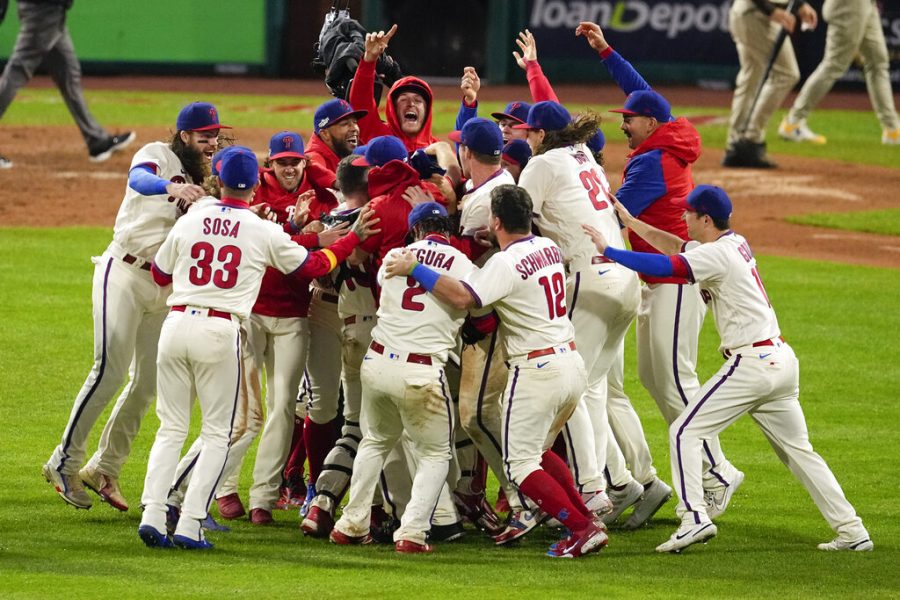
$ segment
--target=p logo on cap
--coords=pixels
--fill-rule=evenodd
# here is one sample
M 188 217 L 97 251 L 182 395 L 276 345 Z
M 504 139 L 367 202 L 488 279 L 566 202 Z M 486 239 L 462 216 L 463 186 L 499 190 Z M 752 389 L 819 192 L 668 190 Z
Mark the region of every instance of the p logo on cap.
M 354 110 L 352 106 L 345 100 L 339 99 L 334 99 L 320 105 L 316 110 L 314 114 L 314 132 L 317 134 L 322 130 L 346 118 L 351 117 L 359 119 L 369 114 L 366 110 Z
M 508 104 L 505 108 L 503 112 L 497 112 L 490 114 L 495 120 L 511 119 L 521 124 L 527 121 L 528 114 L 532 105 L 525 102 L 515 101 Z
M 548 131 L 554 131 L 561 130 L 568 126 L 572 120 L 570 113 L 559 103 L 551 101 L 542 101 L 533 105 L 529 111 L 527 119 L 525 123 L 513 126 L 514 129 L 542 129 Z
M 282 131 L 277 133 L 270 139 L 269 148 L 269 158 L 273 160 L 281 158 L 293 157 L 294 158 L 307 158 L 304 154 L 304 145 L 302 137 L 297 133 L 289 131 Z
M 205 131 L 221 129 L 231 129 L 231 127 L 220 123 L 217 110 L 212 104 L 204 102 L 194 102 L 182 108 L 178 116 L 176 123 L 177 130 L 182 131 Z

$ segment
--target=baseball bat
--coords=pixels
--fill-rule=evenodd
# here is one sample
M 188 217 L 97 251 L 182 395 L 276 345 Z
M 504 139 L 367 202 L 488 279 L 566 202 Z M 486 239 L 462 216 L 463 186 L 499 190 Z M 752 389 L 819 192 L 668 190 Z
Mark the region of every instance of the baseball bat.
M 782 27 L 776 39 L 768 60 L 767 66 L 755 94 L 753 101 L 739 130 L 741 136 L 745 133 L 749 126 L 753 113 L 758 102 L 765 84 L 769 77 L 777 57 L 788 35 L 788 30 Z M 793 12 L 798 0 L 790 0 L 785 10 L 793 15 Z

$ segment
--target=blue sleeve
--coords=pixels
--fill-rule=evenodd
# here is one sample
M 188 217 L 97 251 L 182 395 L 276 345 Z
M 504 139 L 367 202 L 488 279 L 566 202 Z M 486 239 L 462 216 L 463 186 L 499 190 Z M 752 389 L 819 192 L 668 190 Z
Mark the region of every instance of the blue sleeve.
M 138 165 L 131 169 L 129 173 L 128 185 L 133 189 L 139 193 L 146 196 L 158 195 L 166 193 L 166 187 L 170 182 L 157 176 L 149 166 L 143 165 Z
M 665 194 L 667 190 L 662 167 L 662 151 L 658 149 L 633 157 L 627 165 L 623 183 L 616 193 L 616 197 L 628 210 L 633 216 L 637 217 L 654 202 Z
M 626 95 L 639 90 L 648 90 L 652 88 L 635 69 L 632 65 L 614 50 L 603 61 L 611 76 Z
M 465 124 L 471 119 L 477 117 L 477 99 L 475 105 L 470 107 L 466 105 L 465 100 L 463 100 L 460 105 L 455 124 L 456 131 L 460 131 Z
M 673 275 L 673 266 L 670 257 L 665 255 L 659 254 L 629 251 L 608 246 L 604 253 L 605 256 L 624 266 L 637 272 L 656 277 L 668 277 Z

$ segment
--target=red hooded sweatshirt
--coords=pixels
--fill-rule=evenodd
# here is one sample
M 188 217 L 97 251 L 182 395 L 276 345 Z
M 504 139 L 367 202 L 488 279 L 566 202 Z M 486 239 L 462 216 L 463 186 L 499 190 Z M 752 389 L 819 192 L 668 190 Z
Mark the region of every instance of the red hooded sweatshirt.
M 335 173 L 340 159 L 326 143 L 316 134 L 312 134 L 304 152 L 308 160 L 307 171 L 314 187 L 321 188 L 335 188 Z
M 405 239 L 408 232 L 408 216 L 413 207 L 401 196 L 407 188 L 420 183 L 418 173 L 410 165 L 394 159 L 381 167 L 375 167 L 370 170 L 368 176 L 368 189 L 371 200 L 369 205 L 374 212 L 374 217 L 381 220 L 377 226 L 382 231 L 368 238 L 360 245 L 361 249 L 371 254 L 376 266 L 380 265 L 383 258 L 392 249 L 405 246 Z

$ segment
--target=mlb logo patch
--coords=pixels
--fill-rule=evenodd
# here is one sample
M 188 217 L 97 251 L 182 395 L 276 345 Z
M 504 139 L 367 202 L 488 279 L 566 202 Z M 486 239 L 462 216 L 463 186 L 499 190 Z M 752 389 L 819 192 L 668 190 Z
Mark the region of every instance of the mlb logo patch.
M 393 353 L 388 353 L 388 358 L 392 360 L 398 360 L 400 359 L 400 355 Z

